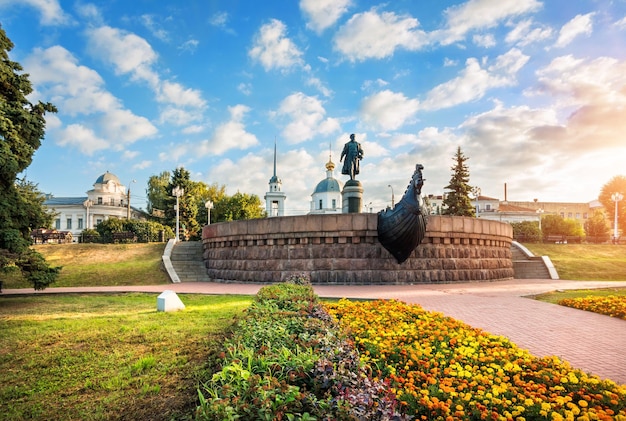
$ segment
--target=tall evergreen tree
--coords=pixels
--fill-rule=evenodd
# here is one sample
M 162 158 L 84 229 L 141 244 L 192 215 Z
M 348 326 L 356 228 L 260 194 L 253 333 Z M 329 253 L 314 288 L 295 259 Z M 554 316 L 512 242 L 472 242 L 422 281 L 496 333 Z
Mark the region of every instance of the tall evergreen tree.
M 184 189 L 184 194 L 179 197 L 179 220 L 181 229 L 184 227 L 186 234 L 191 238 L 199 238 L 200 234 L 200 226 L 197 220 L 198 209 L 197 202 L 193 195 L 194 183 L 190 178 L 190 172 L 183 167 L 179 167 L 174 170 L 172 174 L 170 183 L 167 188 L 170 204 L 166 212 L 166 216 L 169 221 L 171 226 L 175 226 L 176 210 L 175 211 L 176 199 L 173 195 L 174 188 L 178 187 Z
M 45 133 L 45 112 L 56 112 L 56 108 L 50 103 L 32 103 L 26 98 L 33 90 L 28 76 L 19 63 L 10 60 L 9 53 L 15 46 L 0 27 L 0 270 L 8 270 L 14 267 L 19 268 L 36 289 L 42 289 L 54 281 L 60 269 L 49 267 L 41 255 L 30 249 L 30 233 L 32 229 L 39 228 L 49 220 L 43 207 L 43 196 L 37 191 L 35 186 L 23 180 L 17 183 L 17 176 L 29 166 L 35 152 L 40 146 Z
M 453 172 L 449 184 L 444 188 L 449 191 L 443 201 L 443 214 L 457 216 L 475 216 L 475 210 L 470 199 L 470 194 L 473 188 L 468 184 L 469 180 L 469 169 L 465 162 L 469 159 L 462 153 L 460 145 L 453 159 L 455 163 L 451 168 Z

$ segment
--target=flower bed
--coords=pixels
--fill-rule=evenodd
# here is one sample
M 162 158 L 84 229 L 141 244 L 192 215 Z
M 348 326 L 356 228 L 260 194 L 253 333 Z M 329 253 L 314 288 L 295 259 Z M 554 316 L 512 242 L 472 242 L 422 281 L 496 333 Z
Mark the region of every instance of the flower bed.
M 587 374 L 554 357 L 538 358 L 519 348 L 505 338 L 492 335 L 440 314 L 426 311 L 418 306 L 395 301 L 354 302 L 342 300 L 336 304 L 327 304 L 328 311 L 337 317 L 341 325 L 353 336 L 363 362 L 371 366 L 379 379 L 387 379 L 402 406 L 402 411 L 416 419 L 432 420 L 626 420 L 626 387 Z
M 195 417 L 200 420 L 387 420 L 401 420 L 406 419 L 396 411 L 397 401 L 385 383 L 371 379 L 352 343 L 318 301 L 310 286 L 290 284 L 269 285 L 261 289 L 242 320 L 235 324 L 232 337 L 226 341 L 221 369 L 199 389 L 200 404 Z
M 579 309 L 598 313 L 626 320 L 626 296 L 589 296 L 587 297 L 558 300 L 558 304 Z

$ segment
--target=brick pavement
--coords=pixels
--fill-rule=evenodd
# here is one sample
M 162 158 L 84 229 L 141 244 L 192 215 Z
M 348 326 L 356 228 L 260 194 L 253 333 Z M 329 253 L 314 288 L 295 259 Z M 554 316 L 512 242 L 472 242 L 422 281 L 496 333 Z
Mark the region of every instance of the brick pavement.
M 425 309 L 439 312 L 491 333 L 509 338 L 512 342 L 538 356 L 555 355 L 569 362 L 575 367 L 622 384 L 626 384 L 626 321 L 570 308 L 535 301 L 524 296 L 555 290 L 614 287 L 626 287 L 626 282 L 605 282 L 550 280 L 508 280 L 510 281 L 454 284 L 385 286 L 315 286 L 316 293 L 321 297 L 372 298 L 397 299 L 421 305 Z M 0 297 L 16 294 L 35 294 L 97 292 L 142 292 L 159 293 L 167 289 L 182 293 L 225 294 L 255 294 L 262 285 L 256 284 L 230 284 L 199 282 L 184 282 L 179 284 L 147 286 L 80 288 L 49 288 L 45 291 L 21 290 L 4 290 Z

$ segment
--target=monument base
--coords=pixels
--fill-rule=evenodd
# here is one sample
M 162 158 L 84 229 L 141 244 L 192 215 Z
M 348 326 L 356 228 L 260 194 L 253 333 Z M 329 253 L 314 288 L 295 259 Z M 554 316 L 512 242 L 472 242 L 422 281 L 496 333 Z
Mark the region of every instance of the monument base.
M 361 213 L 362 209 L 362 204 L 363 188 L 361 183 L 357 180 L 349 180 L 344 186 L 342 193 L 342 213 Z

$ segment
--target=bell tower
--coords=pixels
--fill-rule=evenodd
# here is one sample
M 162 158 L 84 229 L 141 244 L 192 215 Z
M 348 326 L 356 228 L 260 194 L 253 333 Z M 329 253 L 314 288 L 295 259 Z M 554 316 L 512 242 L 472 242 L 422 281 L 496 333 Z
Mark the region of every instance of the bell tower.
M 264 197 L 266 201 L 266 211 L 268 217 L 284 216 L 284 205 L 286 198 L 286 194 L 282 190 L 282 183 L 281 179 L 277 177 L 277 164 L 276 141 L 275 139 L 274 150 L 273 175 L 269 181 L 269 190 Z

